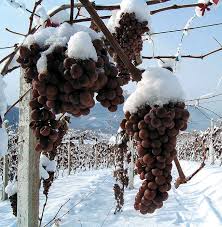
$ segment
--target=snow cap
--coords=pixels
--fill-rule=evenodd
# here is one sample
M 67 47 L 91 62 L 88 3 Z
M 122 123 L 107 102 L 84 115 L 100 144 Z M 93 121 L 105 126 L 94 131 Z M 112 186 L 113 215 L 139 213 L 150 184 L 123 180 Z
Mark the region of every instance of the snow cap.
M 184 93 L 180 84 L 176 76 L 170 71 L 164 68 L 150 68 L 142 74 L 142 79 L 137 85 L 136 89 L 129 97 L 126 101 L 123 108 L 124 112 L 128 112 L 133 113 L 137 112 L 139 108 L 145 105 L 151 105 L 149 106 L 157 105 L 161 105 L 166 104 L 171 101 L 175 102 L 184 100 Z
M 92 43 L 92 41 L 88 33 L 82 31 L 76 33 L 72 36 L 71 37 L 68 43 L 68 57 L 85 60 L 88 59 L 92 59 L 95 61 L 97 61 L 97 54 L 95 49 Z

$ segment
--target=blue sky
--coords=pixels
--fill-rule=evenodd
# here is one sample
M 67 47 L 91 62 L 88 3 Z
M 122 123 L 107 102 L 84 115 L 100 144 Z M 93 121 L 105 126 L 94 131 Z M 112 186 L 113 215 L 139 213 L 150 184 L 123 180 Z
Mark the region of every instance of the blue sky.
M 197 97 L 204 94 L 214 91 L 218 81 L 222 74 L 222 51 L 203 60 L 183 60 L 178 70 L 177 75 L 182 84 L 188 99 Z M 4 0 L 0 0 L 0 47 L 9 46 L 21 40 L 21 37 L 7 32 L 5 31 L 5 27 L 22 33 L 26 33 L 28 28 L 28 19 L 29 15 L 11 7 Z M 191 31 L 188 36 L 186 36 L 183 43 L 182 52 L 184 54 L 203 54 L 219 47 L 219 46 L 213 38 L 214 37 L 220 42 L 222 43 L 222 26 L 218 26 L 205 29 Z M 193 7 L 188 9 L 184 9 L 168 11 L 151 16 L 152 29 L 155 32 L 180 28 L 183 28 L 190 17 L 194 15 L 194 11 Z M 155 55 L 175 55 L 182 33 L 182 32 L 153 36 L 155 48 Z M 5 80 L 8 83 L 7 92 L 8 103 L 11 104 L 17 99 L 19 90 L 19 70 L 6 76 Z M 213 10 L 205 15 L 204 17 L 195 19 L 192 24 L 192 26 L 196 26 L 213 23 L 222 22 L 222 8 L 220 5 L 217 10 Z M 44 0 L 43 5 L 47 10 L 57 5 L 70 2 L 67 0 Z M 222 113 L 222 107 L 221 109 L 222 100 L 214 103 L 208 104 L 211 109 L 216 111 Z M 152 46 L 147 41 L 144 46 L 143 55 L 152 56 Z M 184 3 L 189 4 L 197 1 L 183 1 L 176 0 L 166 4 L 160 4 L 154 8 L 161 7 L 175 3 L 181 4 Z M 117 3 L 121 0 L 96 0 L 96 3 L 107 4 Z M 30 10 L 34 2 L 34 0 L 22 0 Z M 145 60 L 143 66 L 156 66 L 156 61 L 149 61 Z M 8 50 L 0 50 L 0 58 L 4 57 L 8 52 Z M 130 85 L 126 88 L 132 92 L 134 85 Z M 222 84 L 219 89 L 222 93 Z M 218 97 L 217 100 L 222 99 L 222 97 Z M 108 12 L 104 12 L 104 14 L 109 14 Z M 154 7 L 150 7 L 152 10 Z

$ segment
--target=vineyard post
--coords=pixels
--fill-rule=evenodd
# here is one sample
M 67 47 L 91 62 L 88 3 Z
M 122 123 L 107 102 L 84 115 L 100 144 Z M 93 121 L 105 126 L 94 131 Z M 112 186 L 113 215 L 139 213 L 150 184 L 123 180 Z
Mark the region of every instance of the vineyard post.
M 95 151 L 95 167 L 97 170 L 98 166 L 98 155 L 97 144 L 97 140 L 96 138 L 96 143 L 94 147 Z
M 18 156 L 18 184 L 17 217 L 17 227 L 38 227 L 39 209 L 39 188 L 40 184 L 39 171 L 39 154 L 35 150 L 35 140 L 32 132 L 28 124 L 31 122 L 31 110 L 29 107 L 29 102 L 31 98 L 31 91 L 21 100 L 19 107 L 19 140 L 24 142 L 19 143 Z M 21 70 L 20 87 L 20 93 L 21 95 L 25 92 L 30 88 L 30 84 L 27 84 L 24 78 L 23 72 Z
M 214 164 L 215 162 L 215 154 L 213 144 L 213 137 L 214 125 L 214 121 L 215 120 L 211 119 L 211 126 L 210 139 L 209 154 L 210 160 L 210 164 Z
M 3 161 L 3 183 L 2 192 L 2 196 L 1 200 L 4 201 L 8 199 L 8 197 L 6 193 L 5 194 L 5 189 L 8 184 L 8 159 L 7 155 L 5 155 Z
M 133 142 L 132 138 L 130 138 L 128 144 L 129 142 L 129 147 L 131 154 L 131 160 L 129 166 L 129 189 L 134 189 L 134 149 Z
M 71 134 L 69 135 L 68 150 L 68 175 L 70 175 L 71 171 L 71 140 L 70 142 L 71 138 Z

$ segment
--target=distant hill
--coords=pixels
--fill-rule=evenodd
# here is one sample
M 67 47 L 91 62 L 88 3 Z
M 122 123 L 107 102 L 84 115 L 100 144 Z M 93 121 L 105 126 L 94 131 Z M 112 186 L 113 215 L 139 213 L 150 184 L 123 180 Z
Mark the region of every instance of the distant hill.
M 86 129 L 98 131 L 109 134 L 115 134 L 119 127 L 119 124 L 124 116 L 123 110 L 122 109 L 122 105 L 118 107 L 118 110 L 114 113 L 109 112 L 108 110 L 104 108 L 98 103 L 96 103 L 96 104 L 89 115 L 78 118 L 72 118 L 70 127 L 73 128 L 82 130 L 86 130 Z M 210 125 L 210 119 L 207 119 L 207 116 L 210 118 L 214 117 L 213 116 L 204 110 L 199 111 L 197 108 L 193 107 L 188 107 L 189 111 L 191 115 L 188 129 L 189 131 L 196 130 L 203 130 L 207 129 Z M 18 108 L 15 107 L 8 113 L 6 118 L 9 120 L 10 124 L 18 123 L 18 116 L 19 112 Z
M 8 119 L 11 125 L 13 124 L 16 125 L 18 123 L 19 117 L 19 108 L 15 107 L 11 109 L 11 111 L 7 113 L 6 117 L 7 121 Z

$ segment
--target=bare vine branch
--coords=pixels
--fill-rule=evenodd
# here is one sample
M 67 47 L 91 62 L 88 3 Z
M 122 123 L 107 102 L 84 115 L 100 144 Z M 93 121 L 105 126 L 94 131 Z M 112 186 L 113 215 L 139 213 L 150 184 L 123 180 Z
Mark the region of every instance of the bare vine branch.
M 187 58 L 196 59 L 200 59 L 202 60 L 207 57 L 211 55 L 220 51 L 222 51 L 222 47 L 217 49 L 216 49 L 205 54 L 201 55 L 181 55 L 181 58 Z M 143 59 L 165 59 L 163 58 L 170 59 L 174 59 L 177 57 L 175 56 L 142 56 Z
M 74 0 L 70 0 L 70 22 L 73 21 L 74 7 Z
M 116 10 L 120 9 L 120 5 L 98 5 L 94 3 L 93 5 L 94 9 L 100 11 L 107 10 L 109 11 Z M 69 4 L 63 4 L 52 12 L 51 13 L 49 16 L 51 17 L 58 13 L 59 12 L 70 8 L 72 6 Z M 164 3 L 172 0 L 154 0 L 152 1 L 146 1 L 147 5 L 152 5 Z M 75 2 L 74 7 L 81 7 L 84 6 L 80 3 L 76 3 Z
M 40 1 L 36 1 L 32 12 L 30 18 L 30 22 L 29 27 L 28 34 L 30 34 L 32 30 L 32 26 L 35 13 L 35 12 L 37 8 L 42 2 L 44 0 L 38 0 Z
M 42 211 L 41 216 L 39 219 L 39 226 L 41 227 L 42 222 L 44 214 L 45 208 L 47 204 L 48 199 L 48 195 L 46 193 L 45 196 L 45 202 L 44 202 Z
M 54 221 L 62 208 L 71 200 L 69 199 L 64 203 L 62 204 L 53 218 L 46 224 L 43 226 L 45 227 Z
M 30 92 L 32 88 L 31 88 L 27 90 L 18 100 L 9 107 L 4 116 L 6 116 L 12 109 L 14 107 L 21 101 L 22 101 L 23 98 Z
M 25 37 L 27 35 L 17 32 L 13 31 L 7 28 L 5 28 L 5 30 L 11 33 Z
M 158 9 L 156 10 L 150 11 L 151 16 L 152 15 L 165 11 L 170 10 L 174 10 L 184 8 L 192 8 L 200 5 L 199 4 L 199 3 L 195 4 L 191 4 L 183 5 L 179 5 L 175 4 L 167 7 Z
M 1 73 L 3 76 L 7 74 L 8 72 L 8 68 L 13 59 L 20 47 L 19 45 L 18 47 L 16 47 L 14 51 L 5 57 L 0 61 L 0 64 L 7 60 L 7 61 L 4 66 L 2 70 L 1 69 Z
M 12 46 L 0 47 L 0 50 L 9 49 L 18 47 L 18 43 L 17 43 Z

